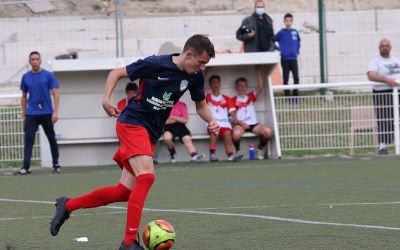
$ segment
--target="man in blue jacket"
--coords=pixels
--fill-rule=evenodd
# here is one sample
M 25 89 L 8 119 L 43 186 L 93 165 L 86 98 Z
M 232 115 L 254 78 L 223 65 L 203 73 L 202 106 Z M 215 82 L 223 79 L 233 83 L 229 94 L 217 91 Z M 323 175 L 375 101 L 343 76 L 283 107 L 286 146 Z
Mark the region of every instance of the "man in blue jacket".
M 289 73 L 291 70 L 294 80 L 294 84 L 299 84 L 299 79 L 297 58 L 299 54 L 300 46 L 300 35 L 296 29 L 291 28 L 293 22 L 293 18 L 292 14 L 288 13 L 284 17 L 284 21 L 285 27 L 278 32 L 275 37 L 275 41 L 279 43 L 279 49 L 281 53 L 281 63 L 282 67 L 284 84 L 287 85 L 289 80 Z M 294 88 L 293 92 L 293 96 L 298 96 L 298 90 Z M 291 96 L 290 90 L 285 90 L 285 96 Z

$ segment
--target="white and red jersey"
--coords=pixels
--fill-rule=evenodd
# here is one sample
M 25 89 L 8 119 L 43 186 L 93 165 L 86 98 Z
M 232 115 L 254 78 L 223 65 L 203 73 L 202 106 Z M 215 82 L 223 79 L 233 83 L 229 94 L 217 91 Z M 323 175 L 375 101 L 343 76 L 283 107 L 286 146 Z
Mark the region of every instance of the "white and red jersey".
M 236 96 L 232 98 L 236 108 L 236 115 L 238 120 L 244 122 L 249 125 L 254 125 L 258 123 L 254 104 L 257 99 L 256 94 L 255 96 L 255 91 L 250 91 L 247 95 L 241 96 Z
M 215 96 L 209 93 L 206 93 L 206 101 L 209 107 L 214 118 L 217 122 L 220 127 L 225 128 L 232 128 L 231 124 L 229 120 L 229 113 L 233 111 L 235 111 L 235 106 L 231 98 L 225 95 L 220 94 L 219 96 Z

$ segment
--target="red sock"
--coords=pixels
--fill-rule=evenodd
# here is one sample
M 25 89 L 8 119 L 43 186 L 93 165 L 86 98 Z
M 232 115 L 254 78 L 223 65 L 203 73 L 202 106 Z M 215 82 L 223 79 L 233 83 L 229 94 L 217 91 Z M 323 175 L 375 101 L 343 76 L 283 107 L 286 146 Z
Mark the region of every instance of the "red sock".
M 118 185 L 114 186 L 109 186 L 96 189 L 91 192 L 87 194 L 72 198 L 65 203 L 66 207 L 69 212 L 82 208 L 89 208 L 103 206 L 115 202 L 119 202 L 128 201 L 131 191 L 122 184 L 118 183 Z
M 124 243 L 127 245 L 132 244 L 136 240 L 136 236 L 140 223 L 142 212 L 147 195 L 155 179 L 154 173 L 149 173 L 147 174 L 143 174 L 136 177 L 136 182 L 129 198 L 128 205 Z

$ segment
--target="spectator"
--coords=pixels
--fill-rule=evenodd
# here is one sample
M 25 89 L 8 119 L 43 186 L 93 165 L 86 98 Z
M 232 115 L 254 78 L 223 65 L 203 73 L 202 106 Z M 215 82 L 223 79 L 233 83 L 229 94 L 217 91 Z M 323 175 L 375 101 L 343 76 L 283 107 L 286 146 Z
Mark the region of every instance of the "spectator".
M 283 74 L 284 85 L 288 85 L 289 77 L 289 73 L 292 72 L 293 79 L 295 84 L 299 84 L 298 64 L 297 59 L 299 54 L 300 46 L 300 41 L 301 43 L 299 32 L 295 29 L 291 29 L 293 22 L 293 18 L 292 14 L 288 13 L 284 15 L 284 21 L 285 27 L 278 32 L 275 37 L 276 42 L 278 42 L 281 55 L 281 62 Z M 293 96 L 297 97 L 299 94 L 297 89 L 293 89 Z M 285 90 L 285 96 L 291 96 L 290 90 Z M 297 102 L 297 99 L 292 99 L 296 102 Z
M 136 96 L 137 92 L 137 84 L 132 82 L 128 82 L 125 88 L 125 90 L 126 98 L 124 98 L 121 100 L 119 102 L 117 106 L 120 111 L 122 111 L 131 99 Z
M 178 101 L 174 106 L 166 123 L 163 135 L 163 139 L 170 154 L 171 159 L 171 163 L 176 163 L 176 154 L 174 142 L 173 142 L 176 137 L 183 143 L 186 149 L 191 157 L 191 162 L 196 163 L 200 162 L 205 156 L 204 154 L 198 154 L 192 142 L 191 134 L 189 130 L 185 124 L 188 122 L 188 113 L 187 108 L 185 103 Z
M 210 89 L 211 87 L 211 94 L 206 92 L 206 101 L 211 111 L 212 115 L 220 127 L 220 131 L 219 135 L 210 134 L 210 161 L 218 161 L 216 154 L 216 150 L 218 139 L 220 136 L 223 140 L 225 151 L 229 161 L 240 161 L 243 156 L 236 155 L 233 150 L 232 135 L 232 127 L 229 119 L 229 115 L 232 115 L 235 120 L 236 115 L 235 114 L 235 108 L 233 103 L 231 99 L 226 95 L 222 95 L 220 91 L 221 87 L 221 80 L 220 76 L 216 75 L 212 75 L 209 79 Z
M 240 142 L 242 135 L 246 132 L 251 132 L 261 137 L 257 148 L 257 159 L 261 160 L 264 159 L 264 152 L 263 150 L 269 139 L 271 139 L 272 134 L 272 130 L 264 124 L 260 124 L 257 120 L 254 103 L 259 95 L 263 89 L 263 81 L 259 80 L 255 90 L 248 92 L 248 82 L 246 78 L 240 76 L 235 82 L 236 89 L 239 95 L 233 97 L 233 101 L 236 107 L 237 113 L 237 119 L 234 124 L 233 131 L 233 142 L 235 146 L 237 156 L 238 155 L 243 155 L 240 151 Z
M 390 56 L 391 48 L 391 44 L 389 40 L 385 38 L 380 41 L 379 48 L 380 55 L 370 61 L 367 74 L 370 81 L 385 83 L 387 85 L 379 86 L 374 86 L 373 91 L 373 101 L 378 122 L 379 138 L 378 154 L 388 154 L 387 145 L 393 142 L 393 133 L 394 129 L 393 122 L 393 102 L 391 93 L 393 92 L 392 88 L 397 86 L 400 82 L 400 60 Z
M 22 117 L 24 125 L 24 152 L 23 167 L 16 173 L 22 175 L 31 174 L 30 164 L 31 160 L 33 145 L 35 140 L 35 136 L 39 125 L 42 126 L 50 144 L 53 168 L 53 173 L 60 173 L 60 166 L 58 162 L 59 154 L 58 147 L 55 135 L 54 126 L 58 119 L 59 95 L 59 84 L 53 74 L 46 70 L 41 68 L 41 57 L 39 52 L 34 51 L 29 54 L 29 63 L 32 69 L 23 75 L 20 88 L 22 91 L 21 105 L 22 113 Z M 50 90 L 54 100 L 54 110 L 53 108 L 50 94 Z
M 263 0 L 255 0 L 255 10 L 252 15 L 247 17 L 243 20 L 241 25 L 236 34 L 237 39 L 244 42 L 244 52 L 253 52 L 274 51 L 275 47 L 274 43 L 274 39 L 273 22 L 270 16 L 265 13 L 265 4 Z

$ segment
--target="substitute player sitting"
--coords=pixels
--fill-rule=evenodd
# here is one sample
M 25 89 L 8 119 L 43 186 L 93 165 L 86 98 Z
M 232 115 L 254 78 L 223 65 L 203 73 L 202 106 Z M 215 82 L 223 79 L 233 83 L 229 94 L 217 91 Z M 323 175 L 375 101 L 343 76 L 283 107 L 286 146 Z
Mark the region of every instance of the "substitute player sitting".
M 163 135 L 163 140 L 170 154 L 171 159 L 171 163 L 176 163 L 176 154 L 174 142 L 174 139 L 178 137 L 182 144 L 183 143 L 187 151 L 191 157 L 191 162 L 195 163 L 200 162 L 205 155 L 197 153 L 197 152 L 192 142 L 191 134 L 189 130 L 186 125 L 188 121 L 188 113 L 186 103 L 179 101 L 173 107 L 169 117 L 166 122 L 165 128 Z
M 221 88 L 221 80 L 220 76 L 216 75 L 212 75 L 209 79 L 209 83 L 211 90 L 211 94 L 207 92 L 206 95 L 206 101 L 211 111 L 213 116 L 217 122 L 220 127 L 220 131 L 219 135 L 210 134 L 210 144 L 209 148 L 210 152 L 210 161 L 218 161 L 216 156 L 216 152 L 218 137 L 221 137 L 223 140 L 225 151 L 229 161 L 238 161 L 242 159 L 243 155 L 238 155 L 234 154 L 232 139 L 232 128 L 230 120 L 228 115 L 232 115 L 234 120 L 236 119 L 234 102 L 233 104 L 231 98 L 225 95 L 221 94 L 220 90 Z
M 248 92 L 248 82 L 246 78 L 240 77 L 235 81 L 235 85 L 238 95 L 232 98 L 233 101 L 236 107 L 236 119 L 238 119 L 234 122 L 233 133 L 233 142 L 235 146 L 237 156 L 238 155 L 243 155 L 240 151 L 240 143 L 242 135 L 246 132 L 251 132 L 261 137 L 257 148 L 257 159 L 264 159 L 264 148 L 268 141 L 272 136 L 272 130 L 265 125 L 258 122 L 256 117 L 255 106 L 254 104 L 263 89 L 264 84 L 263 83 L 262 77 L 259 77 L 258 83 L 255 90 Z
M 118 106 L 117 104 L 118 109 L 122 111 L 128 104 L 131 99 L 136 96 L 137 92 L 137 84 L 133 82 L 128 82 L 125 88 L 125 90 L 126 98 L 123 98 L 123 99 L 119 101 Z

